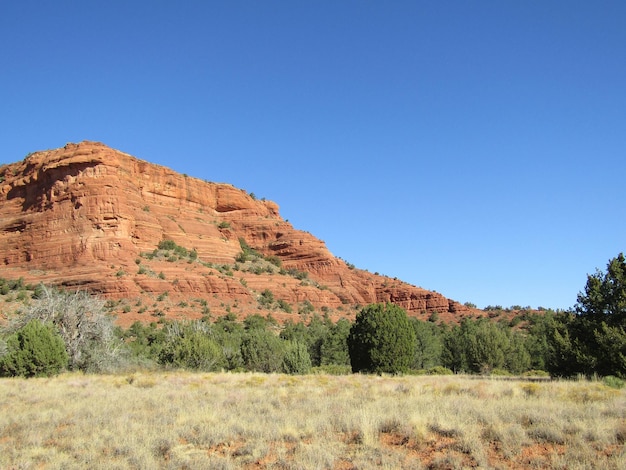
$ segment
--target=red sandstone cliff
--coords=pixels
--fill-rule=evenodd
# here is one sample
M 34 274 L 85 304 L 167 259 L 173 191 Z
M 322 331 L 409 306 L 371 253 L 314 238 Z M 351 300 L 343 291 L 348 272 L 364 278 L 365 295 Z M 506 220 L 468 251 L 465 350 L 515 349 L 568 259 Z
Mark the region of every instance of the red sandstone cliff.
M 335 317 L 354 317 L 354 306 L 377 302 L 394 302 L 415 316 L 427 316 L 437 311 L 443 320 L 453 320 L 470 310 L 437 293 L 350 267 L 330 253 L 323 242 L 312 235 L 295 229 L 279 215 L 278 206 L 272 202 L 255 200 L 244 191 L 227 184 L 208 183 L 141 160 L 96 142 L 82 142 L 54 150 L 33 153 L 23 160 L 0 168 L 0 276 L 7 278 L 23 277 L 28 282 L 38 282 L 84 288 L 120 302 L 120 323 L 127 324 L 134 320 L 153 321 L 155 316 L 178 318 L 200 316 L 202 311 L 218 316 L 230 311 L 241 317 L 254 313 L 266 314 L 268 310 L 257 301 L 266 288 L 285 305 L 291 306 L 293 314 L 274 307 L 273 317 L 298 320 L 298 312 L 309 303 Z M 269 263 L 259 260 L 256 267 L 234 261 L 241 250 L 239 238 L 266 257 L 275 256 L 282 264 L 283 271 L 268 269 Z M 178 245 L 194 251 L 194 257 L 148 256 L 162 240 L 172 240 Z

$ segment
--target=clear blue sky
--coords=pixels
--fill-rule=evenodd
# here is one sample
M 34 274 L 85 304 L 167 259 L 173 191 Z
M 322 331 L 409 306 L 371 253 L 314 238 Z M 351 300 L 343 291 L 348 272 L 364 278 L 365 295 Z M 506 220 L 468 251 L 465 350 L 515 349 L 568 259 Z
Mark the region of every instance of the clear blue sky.
M 2 1 L 0 9 L 0 163 L 21 160 L 27 153 L 87 139 L 100 141 L 138 157 L 199 178 L 228 183 L 279 203 L 284 219 L 324 240 L 332 253 L 364 269 L 392 276 L 480 307 L 491 305 L 566 308 L 574 305 L 589 273 L 605 268 L 608 260 L 625 250 L 626 98 L 626 2 L 622 1 L 238 1 Z

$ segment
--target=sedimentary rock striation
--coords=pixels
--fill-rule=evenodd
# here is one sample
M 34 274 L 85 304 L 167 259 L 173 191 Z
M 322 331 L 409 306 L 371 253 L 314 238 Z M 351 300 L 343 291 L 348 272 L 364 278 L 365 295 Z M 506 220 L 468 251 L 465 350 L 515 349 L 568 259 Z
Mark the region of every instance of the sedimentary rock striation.
M 276 203 L 257 199 L 231 185 L 206 182 L 139 159 L 96 142 L 85 141 L 53 150 L 35 152 L 21 161 L 0 167 L 0 263 L 3 277 L 22 277 L 29 283 L 41 282 L 73 288 L 84 288 L 120 303 L 120 324 L 136 320 L 153 321 L 155 316 L 177 318 L 198 317 L 202 312 L 217 316 L 229 312 L 241 317 L 254 313 L 270 313 L 280 319 L 297 318 L 299 312 L 310 312 L 311 307 L 335 317 L 354 317 L 355 306 L 376 302 L 394 302 L 415 316 L 427 316 L 435 312 L 452 320 L 471 312 L 468 308 L 441 295 L 397 280 L 356 269 L 330 253 L 322 241 L 282 220 Z M 170 240 L 194 255 L 181 256 L 155 251 L 162 240 Z M 241 240 L 264 257 L 243 262 L 238 256 L 242 251 Z M 275 301 L 281 300 L 281 307 L 259 304 L 259 296 L 266 290 L 271 292 Z

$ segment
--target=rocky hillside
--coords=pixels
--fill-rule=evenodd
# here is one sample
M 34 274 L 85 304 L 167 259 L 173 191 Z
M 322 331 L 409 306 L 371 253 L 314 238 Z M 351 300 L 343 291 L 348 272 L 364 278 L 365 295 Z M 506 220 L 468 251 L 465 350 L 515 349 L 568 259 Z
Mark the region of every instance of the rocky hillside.
M 96 292 L 107 298 L 119 314 L 119 324 L 127 325 L 136 320 L 153 321 L 157 318 L 195 318 L 208 314 L 215 317 L 231 312 L 241 318 L 254 313 L 269 314 L 280 320 L 304 319 L 314 311 L 328 314 L 333 318 L 354 317 L 355 307 L 373 302 L 393 302 L 403 307 L 412 315 L 426 318 L 436 312 L 442 320 L 454 321 L 464 315 L 479 313 L 434 292 L 354 268 L 330 253 L 323 242 L 309 233 L 298 230 L 281 218 L 277 204 L 255 198 L 232 185 L 206 182 L 139 159 L 96 142 L 81 142 L 53 150 L 35 152 L 21 161 L 0 167 L 0 260 L 3 278 L 23 277 L 25 282 L 52 284 Z

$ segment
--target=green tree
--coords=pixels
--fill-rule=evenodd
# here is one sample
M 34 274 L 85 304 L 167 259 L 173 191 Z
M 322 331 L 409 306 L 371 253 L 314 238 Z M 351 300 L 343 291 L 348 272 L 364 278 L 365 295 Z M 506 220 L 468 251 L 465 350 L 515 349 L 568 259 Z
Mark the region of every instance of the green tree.
M 509 346 L 505 356 L 505 368 L 513 374 L 520 374 L 531 369 L 531 357 L 526 347 L 524 338 L 520 333 L 509 331 L 507 336 L 509 337 Z
M 587 321 L 584 322 L 578 317 L 570 313 L 559 316 L 548 338 L 549 346 L 549 358 L 546 365 L 546 369 L 553 375 L 558 376 L 571 376 L 582 373 L 588 375 L 592 374 L 595 369 L 595 358 L 588 355 L 588 348 L 585 344 L 580 342 L 579 337 L 584 337 L 589 335 L 583 332 L 589 330 L 589 325 L 584 325 Z
M 30 377 L 55 375 L 68 366 L 68 357 L 63 340 L 52 326 L 44 324 L 38 320 L 32 320 L 7 338 L 7 351 L 0 359 L 0 375 L 7 376 L 21 376 Z
M 556 327 L 556 321 L 554 312 L 549 311 L 542 314 L 531 313 L 527 317 L 528 321 L 528 325 L 526 329 L 527 334 L 525 340 L 525 346 L 531 358 L 530 369 L 547 371 L 552 360 L 552 351 L 550 345 L 552 336 Z
M 530 359 L 521 337 L 516 337 L 512 342 L 512 336 L 505 331 L 504 327 L 485 318 L 476 320 L 464 319 L 461 324 L 451 329 L 446 335 L 444 342 L 445 348 L 442 356 L 444 366 L 458 372 L 489 373 L 491 370 L 509 368 L 519 373 L 530 366 Z
M 241 355 L 244 367 L 248 370 L 268 373 L 281 371 L 283 363 L 284 351 L 283 341 L 278 336 L 271 332 L 263 329 L 253 329 L 246 332 L 242 338 L 241 347 Z
M 314 314 L 308 325 L 302 322 L 295 323 L 291 321 L 287 322 L 280 334 L 281 339 L 301 342 L 306 344 L 311 361 L 313 366 L 320 366 L 322 359 L 322 350 L 323 344 L 327 339 L 333 323 L 327 318 L 322 318 L 318 315 Z
M 330 327 L 327 334 L 323 340 L 320 350 L 321 356 L 321 365 L 350 365 L 350 358 L 348 350 L 347 340 L 350 333 L 351 323 L 345 319 L 339 319 L 335 324 Z
M 213 325 L 212 329 L 214 332 L 216 340 L 222 348 L 225 357 L 226 363 L 225 367 L 229 370 L 235 370 L 243 367 L 243 360 L 241 354 L 241 344 L 244 331 L 244 327 L 242 323 L 238 322 L 236 317 L 232 312 L 217 319 Z
M 411 319 L 411 324 L 414 330 L 416 338 L 416 347 L 414 352 L 414 356 L 411 367 L 415 369 L 428 369 L 436 366 L 441 365 L 441 357 L 443 349 L 443 339 L 440 331 L 440 327 L 431 322 L 427 322 L 416 319 Z
M 240 337 L 243 333 L 244 327 L 241 323 L 237 321 L 237 316 L 233 313 L 229 313 L 225 315 L 220 317 L 214 322 L 214 326 L 216 330 L 222 331 L 226 333 L 239 335 Z
M 157 361 L 161 350 L 166 340 L 166 334 L 165 329 L 156 327 L 158 326 L 154 321 L 146 325 L 136 320 L 127 330 L 120 330 L 118 334 L 125 342 L 133 356 L 138 359 L 152 361 Z
M 308 339 L 308 328 L 306 324 L 302 322 L 295 322 L 289 318 L 284 324 L 283 328 L 280 333 L 280 338 L 285 340 L 292 341 L 296 341 L 307 344 Z
M 290 374 L 307 374 L 311 369 L 311 360 L 306 345 L 297 341 L 287 341 L 285 347 L 283 359 L 283 367 L 282 365 L 283 372 Z
M 445 332 L 443 339 L 444 347 L 442 353 L 442 365 L 455 372 L 469 372 L 470 368 L 468 356 L 468 350 L 465 338 L 467 335 L 468 324 L 463 329 L 463 321 L 461 325 L 456 325 Z
M 581 316 L 589 319 L 597 324 L 604 322 L 608 325 L 626 327 L 626 260 L 622 252 L 617 257 L 610 260 L 607 266 L 607 271 L 604 273 L 597 270 L 595 274 L 588 276 L 584 292 L 578 293 L 576 310 Z
M 309 323 L 307 329 L 307 339 L 306 341 L 312 363 L 315 367 L 321 365 L 322 357 L 322 345 L 328 336 L 330 327 L 332 326 L 332 322 L 328 317 L 322 318 L 319 314 L 314 314 Z
M 597 360 L 597 373 L 603 376 L 616 375 L 626 379 L 626 334 L 623 327 L 619 326 L 610 326 L 603 322 L 599 326 L 594 332 L 595 338 L 599 351 L 602 356 Z
M 385 373 L 402 373 L 408 370 L 413 360 L 416 344 L 415 333 L 404 310 L 396 305 L 388 303 L 389 304 L 372 304 L 365 307 L 357 314 L 356 321 L 352 326 L 347 341 L 351 365 L 353 372 Z
M 588 275 L 584 291 L 578 294 L 575 310 L 577 316 L 571 315 L 564 324 L 565 329 L 555 333 L 552 343 L 555 354 L 555 360 L 552 366 L 560 375 L 587 374 L 615 375 L 626 378 L 626 327 L 626 260 L 622 252 L 608 262 L 606 272 L 597 271 L 592 275 Z
M 476 323 L 476 329 L 473 336 L 467 337 L 469 350 L 468 351 L 470 366 L 474 372 L 489 372 L 495 368 L 505 368 L 505 363 L 506 353 L 509 348 L 509 342 L 507 336 L 497 324 L 487 320 L 478 320 Z

